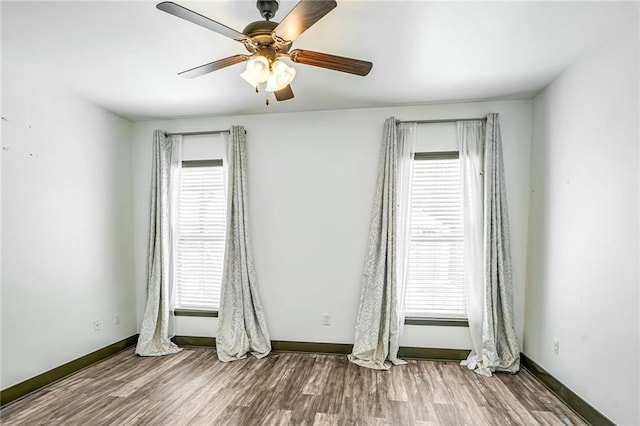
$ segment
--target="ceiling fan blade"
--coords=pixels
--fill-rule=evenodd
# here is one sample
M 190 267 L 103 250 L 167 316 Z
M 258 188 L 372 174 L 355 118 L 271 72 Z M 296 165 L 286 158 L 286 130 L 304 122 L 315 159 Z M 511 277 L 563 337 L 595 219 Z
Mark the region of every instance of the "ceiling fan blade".
M 296 5 L 274 30 L 276 35 L 287 41 L 293 41 L 300 35 L 337 6 L 336 0 L 301 0 Z
M 290 85 L 287 85 L 286 87 L 278 91 L 275 91 L 274 94 L 277 100 L 278 101 L 282 101 L 292 99 L 294 96 L 292 89 Z
M 178 75 L 185 78 L 193 78 L 218 70 L 242 62 L 246 60 L 251 56 L 248 55 L 238 54 L 203 65 L 181 72 Z
M 290 52 L 290 57 L 293 62 L 320 67 L 333 70 L 354 74 L 362 76 L 366 76 L 370 71 L 373 65 L 371 62 L 355 59 L 306 50 L 299 50 L 297 49 Z
M 215 21 L 177 4 L 169 1 L 158 3 L 156 7 L 160 10 L 206 28 L 237 41 L 241 41 L 248 38 L 242 33 Z

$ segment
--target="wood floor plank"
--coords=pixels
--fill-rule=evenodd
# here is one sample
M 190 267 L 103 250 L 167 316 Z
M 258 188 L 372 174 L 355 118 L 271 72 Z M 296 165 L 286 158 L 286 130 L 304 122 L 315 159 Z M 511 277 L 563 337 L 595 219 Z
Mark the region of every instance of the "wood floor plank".
M 304 394 L 317 395 L 321 395 L 331 369 L 332 359 L 326 356 L 317 356 L 310 376 L 304 386 L 302 391 Z
M 148 370 L 135 379 L 126 383 L 114 392 L 109 396 L 126 398 L 143 387 L 156 378 L 164 374 L 168 374 L 172 368 L 184 360 L 192 354 L 192 351 L 183 351 L 168 357 L 162 357 L 158 363 L 154 368 Z
M 340 424 L 339 421 L 340 416 L 336 414 L 328 414 L 320 412 L 315 414 L 313 426 L 337 426 Z
M 312 425 L 315 420 L 315 415 L 318 411 L 318 407 L 320 402 L 321 397 L 317 395 L 299 394 L 295 399 L 293 406 L 295 407 L 291 412 L 291 421 L 295 424 L 299 424 Z
M 564 424 L 568 425 L 577 423 L 581 421 L 580 417 L 553 395 L 547 392 L 544 392 L 538 395 L 538 397 L 543 403 L 547 408 L 548 412 L 552 413 L 554 417 L 560 420 Z
M 404 381 L 402 372 L 404 367 L 401 366 L 397 368 L 393 368 L 388 372 L 390 378 L 389 385 L 387 388 L 387 396 L 390 401 L 401 401 L 405 402 L 408 401 L 408 396 L 406 387 L 406 383 Z
M 347 366 L 350 364 L 344 356 L 335 356 L 331 355 L 326 358 L 330 361 L 331 367 L 328 372 L 327 379 L 321 393 L 322 397 L 318 409 L 318 413 L 335 414 L 339 414 L 342 408 L 343 400 L 345 393 L 345 388 L 346 384 L 345 379 Z M 321 419 L 333 419 L 336 417 L 321 417 Z
M 263 424 L 268 425 L 278 426 L 283 425 L 291 425 L 291 411 L 285 410 L 278 410 L 272 409 L 264 420 Z
M 213 349 L 199 348 L 160 358 L 138 357 L 129 349 L 0 409 L 0 422 L 4 425 L 118 425 L 346 425 L 489 425 L 584 425 L 583 421 L 525 370 L 513 375 L 496 374 L 490 378 L 480 376 L 453 362 L 416 361 L 384 371 L 366 369 L 348 362 L 345 356 L 293 353 L 274 353 L 260 360 L 252 357 L 231 363 L 220 362 Z

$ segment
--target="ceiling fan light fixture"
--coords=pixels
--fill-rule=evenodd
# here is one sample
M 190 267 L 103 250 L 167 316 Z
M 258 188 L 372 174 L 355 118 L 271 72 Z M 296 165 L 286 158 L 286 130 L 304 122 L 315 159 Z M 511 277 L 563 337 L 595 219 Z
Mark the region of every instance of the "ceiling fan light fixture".
M 240 76 L 259 92 L 260 85 L 265 82 L 266 90 L 274 93 L 276 99 L 280 101 L 292 99 L 294 95 L 290 84 L 296 75 L 296 70 L 275 58 L 286 57 L 293 62 L 363 76 L 368 74 L 374 64 L 362 60 L 299 49 L 291 50 L 292 44 L 298 37 L 337 6 L 336 0 L 299 0 L 280 23 L 271 20 L 278 9 L 279 0 L 257 0 L 257 7 L 265 21 L 250 22 L 241 33 L 223 24 L 170 1 L 163 1 L 155 6 L 160 10 L 220 34 L 243 44 L 249 54 L 238 54 L 190 69 L 178 74 L 185 78 L 193 78 L 233 65 L 247 61 L 246 68 Z
M 296 70 L 283 62 L 279 60 L 275 60 L 272 64 L 271 70 L 272 70 L 270 77 L 267 81 L 266 90 L 272 92 L 278 91 L 283 89 L 289 85 L 294 79 L 296 74 Z

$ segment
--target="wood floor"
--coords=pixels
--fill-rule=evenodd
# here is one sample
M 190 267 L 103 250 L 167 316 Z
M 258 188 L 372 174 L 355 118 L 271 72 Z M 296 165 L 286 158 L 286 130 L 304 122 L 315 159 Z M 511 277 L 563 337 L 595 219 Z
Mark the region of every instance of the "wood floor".
M 370 370 L 349 363 L 345 356 L 292 353 L 273 353 L 261 360 L 252 358 L 232 363 L 218 362 L 214 349 L 187 349 L 177 354 L 159 358 L 138 358 L 130 348 L 112 357 L 9 405 L 0 412 L 1 423 L 5 425 L 197 425 L 275 425 L 279 424 L 314 425 L 537 425 L 584 424 L 575 414 L 550 393 L 525 370 L 515 375 L 498 374 L 491 378 L 481 377 L 452 362 L 413 361 L 385 372 Z

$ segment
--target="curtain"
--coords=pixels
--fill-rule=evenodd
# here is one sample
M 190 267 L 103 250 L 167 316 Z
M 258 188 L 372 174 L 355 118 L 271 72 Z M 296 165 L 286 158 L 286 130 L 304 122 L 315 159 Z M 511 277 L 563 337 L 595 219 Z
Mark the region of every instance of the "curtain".
M 227 362 L 245 358 L 248 352 L 259 358 L 266 356 L 271 350 L 271 344 L 264 314 L 257 289 L 256 274 L 254 268 L 249 230 L 247 205 L 246 150 L 245 129 L 241 126 L 232 126 L 227 143 L 227 226 L 221 294 L 216 344 L 218 358 L 222 361 Z
M 179 168 L 181 140 L 181 136 L 166 137 L 165 132 L 157 130 L 154 133 L 153 147 L 148 247 L 147 272 L 147 297 L 143 319 L 136 349 L 137 354 L 143 356 L 160 356 L 180 352 L 180 348 L 170 341 L 170 334 L 172 330 L 171 288 L 173 269 L 173 248 L 171 232 L 175 210 L 172 196 L 175 190 Z
M 519 349 L 514 326 L 510 237 L 502 152 L 501 134 L 498 114 L 488 114 L 484 133 L 481 126 L 467 122 L 458 122 L 458 132 L 461 148 L 461 162 L 463 182 L 463 214 L 474 217 L 464 217 L 465 237 L 465 272 L 471 274 L 466 278 L 468 293 L 467 305 L 473 347 L 469 357 L 462 364 L 482 375 L 490 376 L 495 371 L 515 373 L 519 370 Z M 478 244 L 479 228 L 482 229 L 482 241 Z M 478 183 L 478 176 L 482 176 L 482 187 Z M 467 235 L 467 226 L 473 228 Z M 482 152 L 482 162 L 478 158 Z M 482 209 L 478 206 L 482 199 Z M 482 255 L 478 253 L 481 245 Z M 482 164 L 482 170 L 477 169 Z
M 403 239 L 400 250 L 398 243 L 399 235 L 406 236 L 409 216 L 400 207 L 399 201 L 410 194 L 410 166 L 415 134 L 415 125 L 402 127 L 399 138 L 395 118 L 391 117 L 385 121 L 378 171 L 378 175 L 366 252 L 365 264 L 361 282 L 361 290 L 353 350 L 347 359 L 356 364 L 368 368 L 386 370 L 393 364 L 398 365 L 407 363 L 397 357 L 403 316 L 402 311 L 404 304 L 404 283 L 406 260 L 406 239 Z
M 398 261 L 397 278 L 398 288 L 397 292 L 398 296 L 399 315 L 398 320 L 400 336 L 403 328 L 405 316 L 405 305 L 410 235 L 411 189 L 413 165 L 413 158 L 415 150 L 417 124 L 415 123 L 401 123 L 397 125 L 398 137 L 398 155 L 397 191 L 398 197 L 396 205 L 397 211 L 397 257 Z M 397 346 L 394 353 L 397 353 Z
M 462 187 L 464 251 L 464 273 L 466 289 L 466 301 L 470 335 L 473 349 L 467 361 L 463 361 L 464 365 L 476 366 L 482 345 L 483 297 L 484 291 L 483 234 L 484 230 L 483 219 L 484 206 L 483 201 L 483 154 L 485 125 L 484 121 L 458 121 L 457 126 Z

